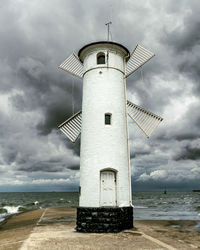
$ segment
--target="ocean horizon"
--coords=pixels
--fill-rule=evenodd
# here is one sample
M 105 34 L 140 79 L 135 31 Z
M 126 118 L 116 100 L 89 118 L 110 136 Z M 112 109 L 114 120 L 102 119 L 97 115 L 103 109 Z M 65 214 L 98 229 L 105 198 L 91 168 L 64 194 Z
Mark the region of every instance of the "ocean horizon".
M 188 191 L 167 191 L 166 193 L 162 191 L 134 191 L 133 194 L 134 220 L 193 220 L 200 221 L 200 193 L 196 192 Z M 69 207 L 78 206 L 79 194 L 78 192 L 60 192 L 53 191 L 49 192 L 0 192 L 0 223 L 5 220 L 8 216 L 32 210 L 45 208 L 52 207 L 64 206 Z

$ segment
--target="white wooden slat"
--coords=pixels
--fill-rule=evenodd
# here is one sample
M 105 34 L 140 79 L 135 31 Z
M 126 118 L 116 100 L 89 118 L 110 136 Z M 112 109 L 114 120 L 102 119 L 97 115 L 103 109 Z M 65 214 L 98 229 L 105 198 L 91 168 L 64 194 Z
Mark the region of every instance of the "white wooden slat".
M 157 120 L 158 121 L 153 124 L 152 125 L 149 129 L 148 132 L 150 136 L 152 133 L 160 123 L 161 121 L 157 119 Z
M 146 112 L 142 112 L 142 114 L 140 118 L 140 122 L 141 126 L 144 125 L 144 121 L 147 115 L 146 116 Z
M 73 142 L 75 142 L 78 138 L 81 132 L 81 127 L 82 111 L 79 111 L 74 115 L 58 126 L 59 129 Z
M 140 112 L 140 110 L 137 110 L 137 114 L 134 116 L 137 121 L 140 122 L 141 117 L 143 114 L 144 113 Z
M 157 120 L 152 119 L 151 122 L 146 130 L 148 134 L 152 134 L 149 132 L 154 131 L 152 130 L 155 125 L 157 124 Z
M 139 115 L 135 116 L 135 119 L 139 120 L 137 121 L 140 122 L 140 124 L 141 124 L 143 120 L 146 116 L 144 112 L 140 109 L 138 109 L 138 111 Z
M 83 65 L 76 54 L 74 53 L 73 53 L 58 67 L 80 78 L 84 77 L 83 76 Z
M 68 136 L 65 130 L 64 131 L 62 127 L 60 130 L 67 136 Z
M 127 77 L 133 73 L 139 68 L 152 58 L 155 54 L 151 52 L 139 45 L 136 45 L 135 49 L 132 52 L 128 61 L 126 65 L 126 71 L 125 76 Z
M 153 123 L 154 120 L 150 115 L 149 118 L 144 126 L 144 128 L 147 132 L 151 126 L 152 122 Z
M 144 119 L 141 124 L 142 128 L 143 126 L 145 130 L 145 125 L 148 124 L 148 119 L 149 121 L 150 117 L 146 115 Z
M 144 49 L 142 47 L 138 45 L 131 55 L 131 56 L 128 62 L 127 63 L 127 70 L 130 71 L 134 70 L 134 71 L 142 65 L 151 58 L 154 54 L 150 52 L 152 54 L 143 53 L 143 52 L 140 48 Z M 127 76 L 129 73 L 131 72 L 127 72 Z
M 77 127 L 77 123 L 76 122 L 74 118 L 74 123 L 72 119 L 69 123 L 70 127 L 71 126 L 73 132 L 73 129 L 75 133 L 79 133 L 80 129 L 80 128 Z
M 68 123 L 66 126 L 65 124 L 62 128 L 63 131 L 64 129 L 65 133 L 67 133 L 69 136 L 70 140 L 74 141 L 76 138 L 77 131 L 75 134 L 72 129 L 72 128 Z
M 73 139 L 73 141 L 76 137 L 77 132 L 75 130 L 75 134 L 73 131 L 73 128 L 71 127 L 69 123 L 68 124 L 63 126 L 62 129 L 66 131 L 65 132 L 69 134 Z
M 60 68 L 62 69 L 79 77 L 82 78 L 82 73 L 81 69 L 78 64 L 78 63 L 82 63 L 77 60 L 70 60 L 72 61 L 67 61 L 63 66 L 61 63 Z
M 78 116 L 74 118 L 76 119 L 75 120 L 78 126 L 81 127 L 81 118 L 82 117 Z
M 133 115 L 136 119 L 138 117 L 140 113 L 139 110 L 131 108 L 133 109 L 129 110 L 130 113 L 131 111 L 131 115 Z M 134 113 L 134 111 L 135 111 L 135 112 Z
M 78 115 L 75 119 L 76 121 L 79 126 L 80 128 L 81 126 L 81 117 L 79 116 Z
M 69 132 L 64 129 L 64 127 L 60 129 L 70 140 L 73 140 L 73 138 Z
M 77 130 L 73 124 L 72 125 L 71 121 L 66 125 L 64 125 L 64 128 L 70 131 L 73 136 L 76 137 L 76 134 L 80 131 L 78 130 Z
M 137 121 L 137 123 L 146 135 L 148 137 L 150 137 L 151 131 L 151 129 L 154 124 L 156 125 L 157 123 L 157 118 L 153 117 L 147 113 L 145 113 L 146 117 L 150 116 L 149 117 L 149 119 L 145 119 L 143 120 L 135 118 L 135 121 Z
M 65 130 L 65 134 L 66 132 L 73 141 L 76 137 L 74 133 L 73 135 L 73 133 L 69 126 L 67 127 L 63 126 L 62 129 L 64 132 Z
M 155 123 L 151 126 L 151 127 L 148 132 L 149 136 L 150 136 L 157 126 L 158 126 L 159 122 Z
M 141 125 L 144 118 L 145 117 L 146 117 L 145 113 L 141 110 L 139 110 L 140 115 L 137 117 L 139 118 L 137 118 L 140 123 Z
M 148 138 L 150 137 L 153 132 L 157 127 L 163 119 L 159 116 L 129 101 L 127 101 L 127 109 L 129 117 L 134 121 L 137 125 L 144 133 L 147 137 Z

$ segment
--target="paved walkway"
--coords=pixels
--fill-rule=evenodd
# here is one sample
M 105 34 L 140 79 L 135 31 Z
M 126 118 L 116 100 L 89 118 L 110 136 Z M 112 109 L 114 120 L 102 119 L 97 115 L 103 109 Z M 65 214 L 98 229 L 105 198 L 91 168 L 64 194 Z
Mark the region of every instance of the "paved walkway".
M 140 221 L 134 223 L 138 230 L 128 230 L 115 234 L 98 234 L 78 233 L 74 230 L 75 224 L 76 209 L 74 208 L 58 207 L 60 208 L 50 208 L 43 210 L 38 210 L 25 213 L 11 218 L 0 230 L 0 249 L 3 250 L 8 249 L 33 250 L 52 250 L 62 249 L 70 250 L 81 249 L 110 250 L 114 249 L 119 250 L 136 249 L 140 250 L 151 249 L 158 250 L 167 249 L 171 250 L 176 249 L 191 249 L 200 248 L 200 236 L 198 245 L 198 238 L 199 234 L 196 232 L 191 232 L 197 240 L 193 242 L 191 241 L 186 242 L 185 237 L 189 233 L 185 234 L 183 232 L 183 238 L 179 237 L 182 236 L 177 227 L 166 227 L 167 221 L 161 223 L 157 221 L 151 222 Z M 10 236 L 6 239 L 1 237 L 3 232 L 6 237 L 10 232 Z

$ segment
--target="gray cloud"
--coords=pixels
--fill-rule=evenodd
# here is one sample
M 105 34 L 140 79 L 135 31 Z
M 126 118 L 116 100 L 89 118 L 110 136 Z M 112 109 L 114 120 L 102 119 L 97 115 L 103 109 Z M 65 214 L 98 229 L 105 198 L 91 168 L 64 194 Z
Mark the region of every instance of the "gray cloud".
M 197 147 L 190 145 L 186 145 L 179 154 L 174 157 L 174 158 L 176 161 L 183 160 L 199 160 L 200 158 L 200 145 L 197 146 L 199 147 Z
M 33 163 L 35 164 L 29 165 L 28 166 L 27 161 L 25 166 L 24 164 L 18 168 L 19 171 L 34 172 L 39 172 L 37 171 L 46 172 L 62 172 L 64 169 L 59 159 L 58 160 L 54 161 L 56 160 L 42 161 Z
M 66 1 L 62 0 L 57 4 L 47 1 L 30 3 L 23 1 L 14 2 L 9 0 L 0 2 L 0 31 L 1 35 L 0 52 L 0 167 L 1 174 L 0 192 L 6 184 L 7 190 L 12 189 L 9 183 L 17 182 L 13 185 L 14 190 L 48 190 L 52 179 L 56 190 L 66 190 L 65 186 L 71 189 L 79 185 L 79 171 L 80 140 L 73 144 L 58 130 L 57 126 L 72 115 L 72 85 L 74 80 L 74 95 L 75 113 L 81 109 L 82 95 L 82 81 L 72 77 L 67 73 L 58 69 L 58 65 L 66 59 L 73 51 L 77 51 L 84 45 L 93 41 L 106 39 L 106 27 L 103 23 L 108 20 L 109 12 L 108 3 L 96 1 Z M 133 185 L 139 189 L 160 188 L 164 185 L 181 190 L 182 186 L 192 189 L 191 180 L 196 186 L 199 180 L 197 176 L 199 165 L 199 159 L 200 117 L 199 113 L 200 105 L 199 98 L 200 88 L 199 79 L 200 73 L 199 54 L 200 38 L 198 30 L 199 24 L 199 2 L 195 0 L 189 2 L 184 0 L 180 4 L 171 0 L 166 2 L 158 2 L 148 1 L 142 4 L 136 1 L 111 1 L 113 17 L 111 29 L 113 40 L 123 44 L 131 50 L 138 43 L 155 52 L 156 56 L 140 70 L 127 79 L 127 94 L 129 100 L 150 110 L 164 117 L 164 121 L 148 141 L 139 129 L 130 122 L 129 126 L 131 157 L 131 164 L 133 172 Z M 174 172 L 173 168 L 178 169 L 178 174 Z M 173 179 L 174 174 L 180 179 Z
M 73 166 L 68 166 L 68 169 L 72 170 L 76 170 L 75 171 L 80 169 L 80 165 L 71 165 Z

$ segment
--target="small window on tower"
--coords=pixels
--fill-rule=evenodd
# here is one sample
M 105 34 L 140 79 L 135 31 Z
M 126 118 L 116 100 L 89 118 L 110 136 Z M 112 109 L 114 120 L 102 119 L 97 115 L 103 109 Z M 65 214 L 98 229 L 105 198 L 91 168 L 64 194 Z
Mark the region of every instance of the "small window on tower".
M 105 125 L 111 125 L 111 114 L 107 113 L 105 115 Z
M 105 64 L 105 54 L 102 52 L 101 52 L 97 54 L 97 64 Z

